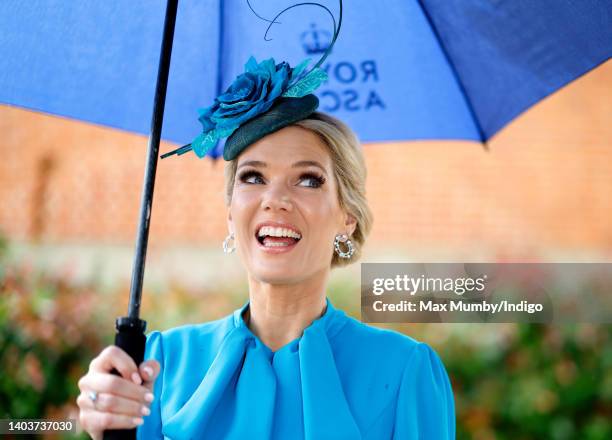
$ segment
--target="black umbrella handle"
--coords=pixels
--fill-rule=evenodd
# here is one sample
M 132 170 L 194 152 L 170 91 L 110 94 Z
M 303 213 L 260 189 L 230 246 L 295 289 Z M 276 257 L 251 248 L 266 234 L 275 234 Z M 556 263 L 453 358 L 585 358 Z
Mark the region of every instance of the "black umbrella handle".
M 146 322 L 137 318 L 121 317 L 116 320 L 116 326 L 115 345 L 122 349 L 131 356 L 138 367 L 144 359 L 146 340 L 145 332 L 146 326 Z M 137 428 L 129 429 L 105 430 L 103 437 L 104 440 L 136 440 Z M 110 373 L 120 376 L 120 374 L 115 368 Z

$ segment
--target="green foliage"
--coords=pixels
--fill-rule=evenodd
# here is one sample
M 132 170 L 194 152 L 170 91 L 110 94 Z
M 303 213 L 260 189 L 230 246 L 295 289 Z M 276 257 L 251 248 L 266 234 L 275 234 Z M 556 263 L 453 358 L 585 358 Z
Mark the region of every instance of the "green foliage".
M 511 331 L 493 345 L 479 347 L 473 340 L 451 337 L 440 351 L 453 381 L 459 421 L 458 438 L 535 439 L 612 439 L 610 419 L 612 412 L 610 361 L 612 353 L 610 328 L 604 326 L 582 325 L 554 325 L 522 324 L 506 326 Z M 496 331 L 493 324 L 478 325 L 482 333 Z
M 77 380 L 87 368 L 89 362 L 102 345 L 99 316 L 108 316 L 107 312 L 92 287 L 73 285 L 67 277 L 53 277 L 34 271 L 27 263 L 17 266 L 11 266 L 6 262 L 7 248 L 5 241 L 0 250 L 0 365 L 0 417 L 13 419 L 24 418 L 45 418 L 49 419 L 76 418 L 75 400 L 78 393 Z

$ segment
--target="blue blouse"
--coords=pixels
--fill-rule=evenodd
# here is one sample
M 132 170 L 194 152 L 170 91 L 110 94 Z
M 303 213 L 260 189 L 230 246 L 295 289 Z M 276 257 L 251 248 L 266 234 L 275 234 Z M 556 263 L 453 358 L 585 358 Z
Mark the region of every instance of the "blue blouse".
M 138 439 L 306 439 L 310 440 L 375 439 L 414 439 L 443 440 L 455 438 L 454 400 L 449 379 L 440 358 L 429 346 L 395 331 L 368 326 L 336 309 L 327 297 L 326 312 L 306 328 L 301 336 L 273 352 L 250 331 L 241 316 L 250 302 L 226 317 L 212 322 L 182 326 L 162 332 L 154 331 L 147 336 L 145 359 L 156 358 L 162 368 L 154 387 L 155 399 L 151 406 L 151 413 L 137 429 Z

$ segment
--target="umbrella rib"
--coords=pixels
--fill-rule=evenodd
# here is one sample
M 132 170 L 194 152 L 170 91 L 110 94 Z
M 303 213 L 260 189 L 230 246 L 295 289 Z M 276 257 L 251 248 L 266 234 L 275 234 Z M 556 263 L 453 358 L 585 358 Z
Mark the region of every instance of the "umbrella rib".
M 486 136 L 476 115 L 474 107 L 463 83 L 458 73 L 455 65 L 448 53 L 443 43 L 439 33 L 429 13 L 422 0 L 416 0 L 423 12 L 443 54 L 447 62 L 450 66 L 453 74 L 460 89 L 460 90 L 466 101 L 467 106 L 477 129 L 481 142 L 486 150 L 488 150 L 488 148 Z
M 217 96 L 222 95 L 223 79 L 223 62 L 224 38 L 223 40 L 224 32 L 225 18 L 224 5 L 224 1 L 222 0 L 219 3 L 219 23 L 218 28 L 219 32 L 218 39 L 218 46 L 217 69 L 217 81 L 216 88 Z

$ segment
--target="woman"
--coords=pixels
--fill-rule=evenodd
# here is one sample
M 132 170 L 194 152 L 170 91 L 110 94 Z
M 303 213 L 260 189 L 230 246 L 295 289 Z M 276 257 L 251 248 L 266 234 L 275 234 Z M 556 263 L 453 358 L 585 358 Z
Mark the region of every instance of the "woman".
M 397 332 L 368 326 L 336 309 L 327 297 L 330 269 L 357 261 L 373 220 L 365 198 L 365 164 L 359 143 L 350 129 L 337 119 L 315 111 L 319 101 L 309 91 L 302 97 L 283 98 L 280 93 L 240 123 L 225 143 L 227 220 L 230 233 L 223 246 L 226 253 L 236 249 L 248 273 L 249 301 L 229 316 L 209 323 L 190 325 L 148 334 L 145 361 L 139 367 L 118 347 L 107 347 L 92 363 L 89 372 L 78 382 L 82 392 L 78 399 L 81 424 L 96 439 L 104 429 L 138 427 L 138 438 L 269 439 L 450 439 L 455 437 L 454 402 L 449 380 L 438 355 L 429 347 Z M 200 118 L 208 134 L 224 125 L 218 117 L 230 93 L 238 93 L 238 79 Z M 191 144 L 195 152 L 200 147 L 201 137 Z M 108 374 L 114 366 L 123 377 Z M 281 93 L 292 82 L 282 82 Z M 276 73 L 285 67 L 275 64 Z

